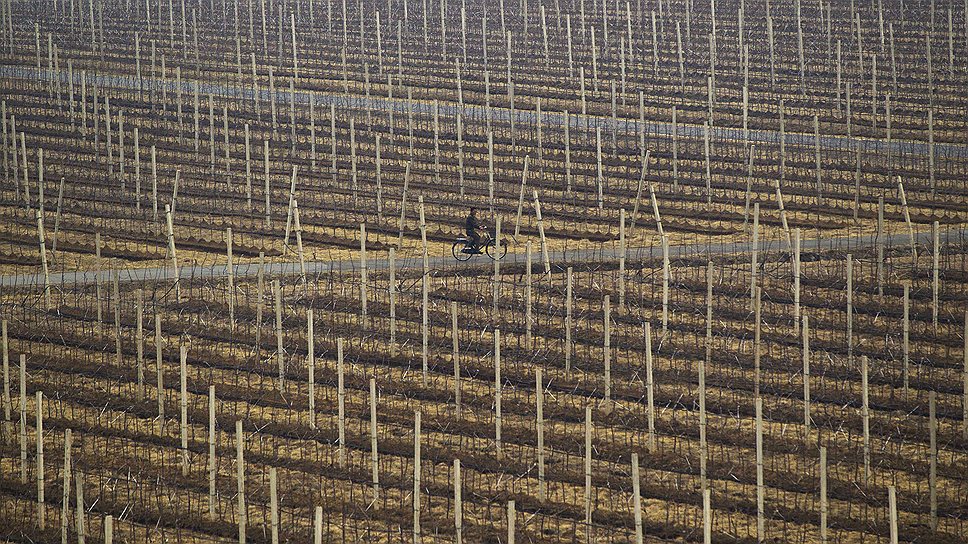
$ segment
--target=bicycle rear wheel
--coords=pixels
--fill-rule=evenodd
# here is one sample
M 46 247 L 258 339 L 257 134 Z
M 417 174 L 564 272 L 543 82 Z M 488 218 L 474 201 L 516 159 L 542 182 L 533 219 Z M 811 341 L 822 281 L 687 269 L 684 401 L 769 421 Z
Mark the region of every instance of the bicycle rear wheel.
M 464 252 L 464 250 L 467 246 L 465 242 L 461 241 L 455 241 L 452 247 L 452 254 L 454 258 L 458 261 L 465 261 L 469 260 L 473 254 Z

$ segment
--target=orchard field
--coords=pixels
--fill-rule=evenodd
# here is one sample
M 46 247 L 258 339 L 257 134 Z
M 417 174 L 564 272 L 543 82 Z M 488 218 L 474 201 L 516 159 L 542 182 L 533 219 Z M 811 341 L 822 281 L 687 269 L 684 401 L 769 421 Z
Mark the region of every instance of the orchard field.
M 0 0 L 0 92 L 4 170 L 0 190 L 0 308 L 3 366 L 0 448 L 0 539 L 12 542 L 727 542 L 958 543 L 968 538 L 968 7 L 951 2 L 609 0 L 357 0 L 145 0 Z M 457 262 L 452 251 L 469 207 L 476 207 L 508 255 Z

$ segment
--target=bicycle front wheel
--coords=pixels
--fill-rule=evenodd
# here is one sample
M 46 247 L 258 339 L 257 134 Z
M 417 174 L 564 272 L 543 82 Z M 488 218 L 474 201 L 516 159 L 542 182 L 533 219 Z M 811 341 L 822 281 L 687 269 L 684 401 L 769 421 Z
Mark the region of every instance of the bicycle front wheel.
M 503 259 L 507 252 L 507 246 L 506 242 L 502 239 L 499 250 L 498 252 L 498 248 L 493 240 L 489 240 L 485 248 L 486 254 L 493 260 L 498 260 Z

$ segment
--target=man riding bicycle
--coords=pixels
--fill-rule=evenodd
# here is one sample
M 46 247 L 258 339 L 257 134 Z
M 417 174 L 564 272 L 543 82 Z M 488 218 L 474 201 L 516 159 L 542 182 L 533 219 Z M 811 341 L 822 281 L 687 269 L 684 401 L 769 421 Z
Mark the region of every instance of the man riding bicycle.
M 465 222 L 465 231 L 468 238 L 468 242 L 475 253 L 480 253 L 480 248 L 481 236 L 477 231 L 484 228 L 477 217 L 475 208 L 471 208 Z

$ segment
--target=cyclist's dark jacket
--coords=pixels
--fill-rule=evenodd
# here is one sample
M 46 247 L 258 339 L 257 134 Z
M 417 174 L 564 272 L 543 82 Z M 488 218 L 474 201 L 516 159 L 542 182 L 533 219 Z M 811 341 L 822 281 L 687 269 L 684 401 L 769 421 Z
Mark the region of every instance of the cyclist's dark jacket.
M 480 222 L 477 217 L 473 215 L 469 215 L 466 220 L 465 227 L 467 235 L 472 236 L 476 235 L 476 231 L 480 229 Z

